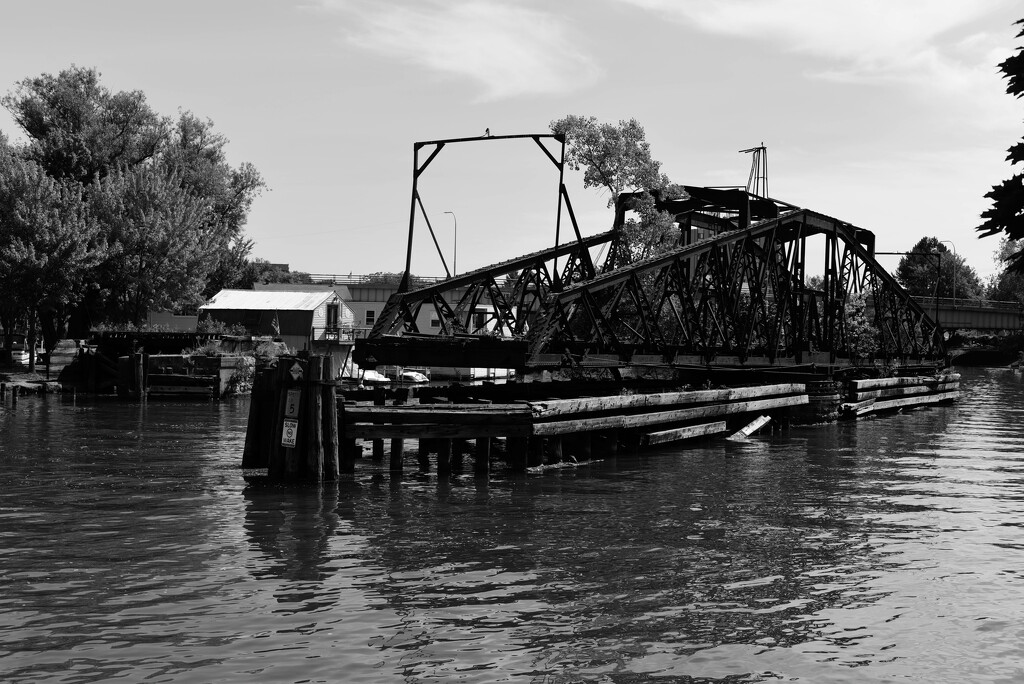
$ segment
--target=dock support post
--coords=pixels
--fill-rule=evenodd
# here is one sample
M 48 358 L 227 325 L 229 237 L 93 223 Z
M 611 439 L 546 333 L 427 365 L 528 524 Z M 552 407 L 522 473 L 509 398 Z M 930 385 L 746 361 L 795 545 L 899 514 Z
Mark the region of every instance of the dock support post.
M 399 473 L 403 470 L 404 440 L 401 438 L 392 438 L 390 444 L 390 451 L 389 468 L 392 473 Z M 396 391 L 394 405 L 405 405 L 410 393 L 408 388 L 402 388 Z
M 489 477 L 491 445 L 491 438 L 487 437 L 478 437 L 475 441 L 475 449 L 474 472 L 476 476 L 485 478 Z
M 466 439 L 451 439 L 451 469 L 454 471 L 459 471 L 462 469 L 464 461 L 464 455 L 466 448 Z
M 429 457 L 431 452 L 434 448 L 432 439 L 426 438 L 420 438 L 418 441 L 418 451 L 417 456 L 420 472 L 429 472 L 430 468 L 430 464 Z
M 506 441 L 509 465 L 512 472 L 521 473 L 526 471 L 527 465 L 527 454 L 529 438 L 525 437 L 508 437 Z
M 552 464 L 562 463 L 563 459 L 563 438 L 560 436 L 556 436 L 547 439 L 546 457 L 546 462 Z
M 534 467 L 542 465 L 544 461 L 545 437 L 532 436 L 528 438 L 527 457 L 527 467 Z
M 378 462 L 382 461 L 384 456 L 384 440 L 381 438 L 372 439 L 372 457 L 373 461 Z M 382 387 L 376 387 L 374 391 L 373 405 L 378 406 L 384 406 L 386 402 L 386 390 Z
M 437 472 L 439 477 L 450 475 L 452 470 L 452 439 L 437 439 L 438 446 L 437 451 Z

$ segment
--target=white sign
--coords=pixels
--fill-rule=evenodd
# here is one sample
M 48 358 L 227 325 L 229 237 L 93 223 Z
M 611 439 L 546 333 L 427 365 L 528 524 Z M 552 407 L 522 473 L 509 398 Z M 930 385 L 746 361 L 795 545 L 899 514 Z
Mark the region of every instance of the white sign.
M 292 418 L 297 418 L 299 414 L 299 407 L 301 395 L 301 389 L 288 389 L 286 395 L 285 417 Z
M 289 370 L 289 372 L 295 381 L 301 380 L 303 376 L 303 371 L 302 367 L 299 362 L 295 362 Z
M 293 419 L 284 419 L 283 430 L 281 444 L 282 446 L 287 447 L 294 448 L 296 445 L 298 426 L 298 421 Z

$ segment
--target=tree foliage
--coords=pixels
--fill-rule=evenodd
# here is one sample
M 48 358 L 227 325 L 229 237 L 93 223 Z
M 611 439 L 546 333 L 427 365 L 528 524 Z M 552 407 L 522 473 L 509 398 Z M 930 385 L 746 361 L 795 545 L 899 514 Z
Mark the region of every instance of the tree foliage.
M 977 229 L 984 237 L 1002 233 L 1013 241 L 1024 239 L 1024 173 L 1018 172 L 1010 178 L 995 186 L 984 196 L 992 201 L 990 208 L 980 214 L 984 221 Z M 1017 52 L 998 65 L 1008 82 L 1006 92 L 1017 98 L 1024 96 L 1024 46 L 1017 47 Z M 1024 161 L 1024 139 L 1008 148 L 1007 161 L 1014 166 Z M 1007 262 L 1007 268 L 1012 271 L 1024 272 L 1024 248 L 1012 254 Z M 1024 28 L 1015 37 L 1020 38 L 1024 37 Z M 1015 25 L 1024 25 L 1024 19 L 1015 22 Z
M 647 191 L 663 187 L 668 184 L 668 179 L 660 171 L 660 163 L 652 158 L 643 127 L 634 119 L 620 121 L 618 125 L 601 123 L 594 117 L 570 115 L 550 123 L 552 133 L 565 136 L 567 148 L 566 163 L 572 170 L 584 170 L 584 187 L 604 188 L 609 194 L 608 207 L 614 206 L 620 194 L 626 190 Z
M 86 184 L 121 165 L 134 166 L 154 157 L 167 138 L 167 122 L 150 109 L 141 91 L 113 93 L 100 84 L 98 70 L 72 67 L 55 76 L 48 74 L 22 80 L 1 102 L 31 141 L 26 151 L 27 157 L 40 164 L 51 177 Z
M 99 71 L 73 66 L 57 74 L 25 79 L 1 100 L 28 138 L 26 144 L 11 153 L 38 166 L 47 177 L 82 196 L 84 214 L 95 218 L 99 241 L 108 247 L 87 288 L 89 317 L 95 323 L 140 324 L 150 309 L 186 311 L 223 288 L 261 277 L 267 269 L 249 260 L 253 244 L 242 232 L 250 209 L 266 184 L 251 163 L 233 167 L 226 158 L 227 139 L 213 129 L 213 123 L 184 110 L 175 120 L 153 112 L 141 91 L 113 92 L 101 84 Z
M 100 270 L 99 283 L 103 286 L 102 301 L 107 320 L 114 323 L 137 323 L 145 318 L 149 310 L 166 310 L 199 305 L 207 276 L 212 270 L 220 237 L 207 215 L 210 211 L 204 198 L 198 197 L 183 186 L 177 174 L 152 165 L 114 172 L 90 187 L 91 207 L 107 238 L 110 250 Z
M 54 313 L 78 301 L 96 266 L 105 254 L 105 247 L 96 222 L 88 214 L 80 185 L 52 179 L 38 163 L 14 155 L 5 145 L 0 145 L 0 297 L 5 301 L 5 328 L 9 334 L 12 318 L 27 314 L 30 355 L 30 371 L 35 369 L 36 320 L 40 313 Z
M 1019 254 L 1024 247 L 1024 241 L 1017 241 L 1004 237 L 1000 240 L 1000 245 L 994 256 L 996 263 L 1000 265 L 1000 271 L 993 276 L 988 286 L 986 293 L 987 298 L 998 301 L 1009 301 L 1024 302 L 1024 272 L 1008 268 L 1015 254 Z
M 669 237 L 675 227 L 672 214 L 656 209 L 654 194 L 666 190 L 677 195 L 680 188 L 669 185 L 669 179 L 660 171 L 661 163 L 653 158 L 642 126 L 634 119 L 613 124 L 601 123 L 594 117 L 570 115 L 551 122 L 550 127 L 553 133 L 566 136 L 566 162 L 570 169 L 584 171 L 584 187 L 600 189 L 608 193 L 608 206 L 616 208 L 612 227 L 621 229 L 619 263 L 630 263 L 653 255 L 673 245 Z M 626 218 L 626 211 L 634 211 L 634 217 Z M 623 194 L 631 190 L 636 194 L 627 197 Z
M 974 268 L 966 264 L 964 258 L 951 252 L 937 237 L 924 237 L 901 259 L 896 270 L 896 277 L 902 286 L 912 295 L 927 297 L 935 296 L 948 298 L 954 296 L 958 299 L 976 300 L 981 298 L 983 290 L 980 280 Z

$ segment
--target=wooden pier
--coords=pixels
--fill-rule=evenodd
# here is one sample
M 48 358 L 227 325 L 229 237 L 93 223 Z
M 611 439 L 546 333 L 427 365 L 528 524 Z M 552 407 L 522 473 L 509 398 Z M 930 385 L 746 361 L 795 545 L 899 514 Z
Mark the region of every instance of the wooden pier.
M 414 455 L 420 471 L 435 470 L 440 477 L 460 470 L 467 454 L 472 454 L 475 474 L 486 478 L 495 462 L 512 472 L 583 462 L 675 442 L 728 435 L 741 439 L 767 425 L 813 424 L 952 401 L 959 397 L 959 373 L 848 380 L 813 380 L 726 388 L 665 391 L 620 388 L 620 394 L 608 394 L 610 387 L 577 383 L 539 383 L 384 389 L 358 393 L 360 402 L 339 393 L 323 357 L 281 357 L 276 368 L 259 374 L 254 388 L 242 468 L 263 470 L 272 481 L 332 480 L 355 471 L 356 464 L 365 457 L 399 474 L 406 466 L 406 456 Z M 607 393 L 585 396 L 585 391 L 600 388 Z
M 451 472 L 453 457 L 457 463 L 469 440 L 474 441 L 477 474 L 489 470 L 487 459 L 497 439 L 510 469 L 516 472 L 569 459 L 581 460 L 613 454 L 624 448 L 629 450 L 723 433 L 744 426 L 752 416 L 764 413 L 783 416 L 789 408 L 809 403 L 804 384 L 788 383 L 755 387 L 635 394 L 493 403 L 482 400 L 459 403 L 434 403 L 379 405 L 344 403 L 338 415 L 342 443 L 341 470 L 351 470 L 361 453 L 360 440 L 372 440 L 374 458 L 381 458 L 384 440 L 390 441 L 393 455 L 404 451 L 404 440 L 416 440 L 421 469 L 430 469 L 428 455 L 435 455 L 438 474 Z M 404 467 L 401 458 L 391 458 L 392 471 Z

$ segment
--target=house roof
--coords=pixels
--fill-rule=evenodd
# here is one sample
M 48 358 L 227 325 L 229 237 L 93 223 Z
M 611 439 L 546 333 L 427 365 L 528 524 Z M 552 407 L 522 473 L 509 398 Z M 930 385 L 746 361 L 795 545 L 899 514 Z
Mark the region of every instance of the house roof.
M 336 292 L 324 290 L 314 291 L 266 291 L 225 289 L 216 294 L 210 301 L 198 308 L 202 310 L 292 310 L 313 311 L 325 302 L 339 296 Z

